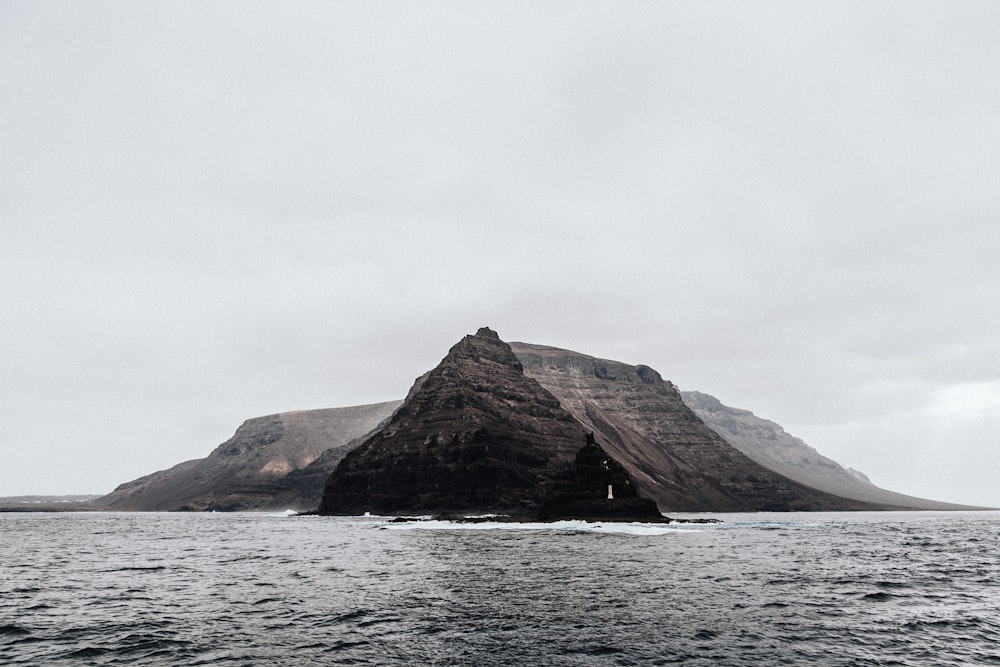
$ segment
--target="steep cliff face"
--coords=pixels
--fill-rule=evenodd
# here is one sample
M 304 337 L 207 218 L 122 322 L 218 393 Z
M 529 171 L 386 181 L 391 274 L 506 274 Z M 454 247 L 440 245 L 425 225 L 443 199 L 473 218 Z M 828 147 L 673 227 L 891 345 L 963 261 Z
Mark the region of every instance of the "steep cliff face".
M 846 469 L 818 452 L 800 439 L 789 434 L 778 424 L 755 416 L 752 411 L 726 406 L 713 396 L 695 391 L 680 392 L 682 399 L 706 425 L 715 431 L 734 447 L 761 465 L 800 483 L 840 496 L 881 504 L 902 506 L 917 509 L 968 509 L 968 507 L 909 496 L 882 489 L 872 484 L 865 475 L 852 469 Z
M 881 509 L 872 504 L 836 496 L 804 486 L 756 463 L 703 423 L 683 402 L 677 389 L 650 367 L 629 365 L 546 346 L 512 342 L 511 347 L 522 363 L 526 374 L 548 389 L 585 428 L 595 432 L 607 452 L 624 465 L 641 490 L 657 501 L 662 511 L 759 511 Z
M 114 492 L 90 502 L 92 506 L 113 510 L 163 511 L 176 510 L 237 510 L 271 508 L 313 509 L 318 504 L 324 480 L 351 445 L 386 419 L 401 402 L 391 402 L 343 408 L 290 412 L 249 419 L 239 427 L 233 437 L 220 445 L 206 458 L 188 461 L 119 486 Z
M 458 342 L 391 419 L 387 426 L 345 457 L 328 480 L 319 509 L 321 514 L 406 513 L 429 511 L 500 511 L 518 514 L 535 511 L 542 501 L 572 481 L 575 455 L 585 441 L 585 431 L 549 392 L 524 374 L 520 362 L 494 331 L 484 328 Z

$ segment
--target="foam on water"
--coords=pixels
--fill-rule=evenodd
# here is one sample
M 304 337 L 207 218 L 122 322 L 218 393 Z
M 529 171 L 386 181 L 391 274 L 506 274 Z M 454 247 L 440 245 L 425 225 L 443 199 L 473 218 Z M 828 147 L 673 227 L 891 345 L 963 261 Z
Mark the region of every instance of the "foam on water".
M 400 530 L 462 530 L 485 531 L 495 530 L 508 531 L 541 531 L 624 534 L 629 535 L 660 535 L 690 532 L 689 528 L 681 528 L 667 524 L 604 522 L 589 522 L 581 520 L 568 520 L 553 522 L 526 522 L 480 521 L 469 522 L 438 520 L 421 520 L 417 521 L 379 523 L 377 527 L 381 529 Z

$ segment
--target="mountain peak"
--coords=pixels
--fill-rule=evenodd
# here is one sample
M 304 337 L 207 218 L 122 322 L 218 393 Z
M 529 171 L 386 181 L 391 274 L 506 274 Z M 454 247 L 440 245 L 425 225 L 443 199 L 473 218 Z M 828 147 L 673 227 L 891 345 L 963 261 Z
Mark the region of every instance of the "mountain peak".
M 475 335 L 478 337 L 491 338 L 496 340 L 500 340 L 498 333 L 488 327 L 481 327 Z
M 359 514 L 366 511 L 385 513 L 423 511 L 504 511 L 521 514 L 535 510 L 549 495 L 572 481 L 575 454 L 586 437 L 582 427 L 547 390 L 526 375 L 511 347 L 486 327 L 458 342 L 381 430 L 345 457 L 328 480 L 319 511 L 324 514 Z
M 501 340 L 498 333 L 486 327 L 482 327 L 473 335 L 467 335 L 450 349 L 448 354 L 438 367 L 450 367 L 458 364 L 490 362 L 515 369 L 520 374 L 523 370 L 521 363 L 507 343 Z

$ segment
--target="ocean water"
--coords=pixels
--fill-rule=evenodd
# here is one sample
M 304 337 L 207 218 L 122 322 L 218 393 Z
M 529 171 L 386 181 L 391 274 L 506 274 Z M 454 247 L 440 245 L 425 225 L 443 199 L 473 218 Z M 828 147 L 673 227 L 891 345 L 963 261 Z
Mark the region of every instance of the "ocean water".
M 280 514 L 0 513 L 0 665 L 1000 665 L 1000 513 L 978 513 L 850 513 L 715 515 L 725 523 L 709 525 L 511 524 L 390 523 L 378 518 L 287 517 Z

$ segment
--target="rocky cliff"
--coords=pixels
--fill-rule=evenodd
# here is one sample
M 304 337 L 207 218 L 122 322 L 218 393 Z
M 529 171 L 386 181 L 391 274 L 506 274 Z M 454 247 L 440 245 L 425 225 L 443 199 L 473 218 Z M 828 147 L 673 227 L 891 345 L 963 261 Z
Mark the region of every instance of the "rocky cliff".
M 511 346 L 523 365 L 525 373 L 551 392 L 586 429 L 594 431 L 606 450 L 627 468 L 639 489 L 657 501 L 662 511 L 766 511 L 886 509 L 879 505 L 833 495 L 805 486 L 764 467 L 730 445 L 723 437 L 705 425 L 682 401 L 679 391 L 654 370 L 644 365 L 634 366 L 546 346 L 512 342 Z
M 191 460 L 121 485 L 111 493 L 90 502 L 93 507 L 111 510 L 163 511 L 176 510 L 235 510 L 275 508 L 314 509 L 319 502 L 323 482 L 346 452 L 388 417 L 402 402 L 391 402 L 341 408 L 288 412 L 250 419 L 243 423 L 231 438 L 220 445 L 207 458 Z
M 583 428 L 548 391 L 523 373 L 522 366 L 509 347 L 493 331 L 484 328 L 458 342 L 396 412 L 386 426 L 345 457 L 327 482 L 319 509 L 320 514 L 460 512 L 499 512 L 520 515 L 536 512 L 542 502 L 572 483 L 575 457 L 586 437 Z

